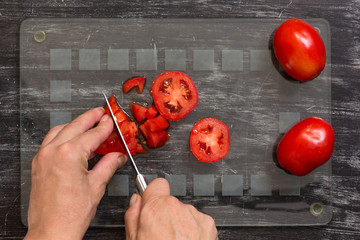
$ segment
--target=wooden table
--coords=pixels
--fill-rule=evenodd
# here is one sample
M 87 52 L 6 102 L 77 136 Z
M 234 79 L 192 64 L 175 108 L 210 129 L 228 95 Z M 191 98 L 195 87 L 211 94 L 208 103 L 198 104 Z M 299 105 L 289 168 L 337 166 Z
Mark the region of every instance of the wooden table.
M 253 18 L 258 17 L 287 19 L 292 17 L 305 18 L 323 18 L 329 21 L 331 28 L 332 123 L 336 136 L 336 143 L 332 159 L 333 219 L 327 226 L 312 227 L 223 227 L 218 229 L 220 239 L 360 239 L 360 190 L 358 185 L 360 173 L 360 83 L 359 79 L 360 73 L 360 9 L 359 2 L 349 1 L 342 3 L 335 1 L 319 1 L 315 3 L 310 1 L 269 1 L 265 4 L 255 1 L 243 1 L 239 2 L 222 0 L 214 1 L 153 1 L 149 2 L 133 1 L 119 1 L 111 0 L 106 3 L 102 1 L 58 0 L 41 0 L 35 1 L 3 0 L 0 4 L 0 108 L 1 118 L 0 167 L 0 239 L 22 239 L 26 232 L 26 228 L 20 222 L 20 161 L 19 104 L 20 100 L 19 81 L 19 30 L 21 22 L 28 17 L 89 17 L 94 18 L 105 17 L 120 18 L 133 17 L 150 17 L 154 18 L 165 17 L 236 17 Z M 124 228 L 90 228 L 87 233 L 85 239 L 125 239 Z

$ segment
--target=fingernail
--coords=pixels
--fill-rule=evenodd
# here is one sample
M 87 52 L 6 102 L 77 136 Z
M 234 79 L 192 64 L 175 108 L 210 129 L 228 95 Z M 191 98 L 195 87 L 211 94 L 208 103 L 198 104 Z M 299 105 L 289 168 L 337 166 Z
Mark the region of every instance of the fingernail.
M 137 201 L 138 199 L 138 194 L 134 193 L 131 198 L 130 201 L 130 206 L 134 205 Z
M 120 154 L 118 158 L 119 168 L 123 166 L 127 161 L 127 159 L 128 159 L 126 155 L 122 154 Z
M 104 122 L 108 120 L 110 117 L 109 115 L 105 114 L 104 114 L 100 120 L 100 122 Z

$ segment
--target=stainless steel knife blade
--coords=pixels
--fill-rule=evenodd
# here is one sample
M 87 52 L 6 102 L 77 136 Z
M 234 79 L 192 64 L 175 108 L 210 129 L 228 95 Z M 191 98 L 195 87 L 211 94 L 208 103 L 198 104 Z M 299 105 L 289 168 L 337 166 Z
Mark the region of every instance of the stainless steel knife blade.
M 140 195 L 142 196 L 147 186 L 147 182 L 144 176 L 140 173 L 132 156 L 130 152 L 123 136 L 119 127 L 117 123 L 117 120 L 114 114 L 107 98 L 106 94 L 103 91 L 103 95 L 110 112 L 116 128 L 119 135 L 125 148 L 128 155 L 135 170 L 137 175 L 136 178 L 136 184 Z

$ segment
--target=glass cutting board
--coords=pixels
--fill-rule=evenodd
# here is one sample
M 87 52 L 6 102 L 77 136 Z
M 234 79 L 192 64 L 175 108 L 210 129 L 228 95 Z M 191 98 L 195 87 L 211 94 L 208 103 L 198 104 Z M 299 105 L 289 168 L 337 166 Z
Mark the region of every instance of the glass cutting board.
M 199 92 L 199 103 L 195 110 L 183 120 L 171 123 L 169 130 L 171 137 L 164 147 L 151 150 L 146 154 L 137 154 L 135 160 L 139 169 L 150 181 L 157 177 L 164 177 L 169 181 L 172 194 L 185 203 L 191 204 L 214 218 L 217 226 L 324 225 L 331 220 L 331 160 L 305 177 L 291 176 L 277 166 L 275 153 L 276 147 L 281 137 L 294 123 L 311 116 L 317 116 L 331 122 L 330 29 L 328 22 L 322 19 L 311 19 L 307 20 L 320 32 L 327 51 L 327 63 L 323 72 L 316 80 L 303 83 L 290 80 L 274 58 L 271 41 L 275 29 L 283 20 L 275 19 L 60 19 L 28 19 L 22 23 L 20 31 L 21 125 L 21 209 L 23 223 L 27 225 L 27 212 L 31 180 L 31 161 L 50 127 L 68 122 L 87 110 L 105 104 L 101 92 L 103 91 L 108 95 L 115 94 L 126 111 L 130 112 L 129 107 L 131 102 L 152 104 L 150 92 L 152 82 L 157 75 L 168 70 L 184 71 L 194 80 Z M 194 123 L 203 117 L 217 117 L 228 125 L 231 133 L 231 149 L 227 157 L 221 161 L 213 163 L 201 163 L 192 154 L 189 147 L 190 132 Z M 108 185 L 105 195 L 100 204 L 92 226 L 124 226 L 123 217 L 132 193 L 136 191 L 134 170 L 128 164 L 117 172 Z M 140 94 L 135 91 L 126 94 L 122 94 L 122 83 L 131 77 L 143 74 L 147 78 L 144 92 Z M 91 167 L 100 157 L 90 160 Z

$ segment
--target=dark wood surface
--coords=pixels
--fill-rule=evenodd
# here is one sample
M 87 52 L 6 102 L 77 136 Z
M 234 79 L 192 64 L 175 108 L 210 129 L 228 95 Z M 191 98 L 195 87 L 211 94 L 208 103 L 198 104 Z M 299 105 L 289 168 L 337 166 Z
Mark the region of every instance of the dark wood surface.
M 287 19 L 291 17 L 306 18 L 323 18 L 329 21 L 331 28 L 332 123 L 336 136 L 336 143 L 332 159 L 333 219 L 328 225 L 316 227 L 223 227 L 218 229 L 220 239 L 360 239 L 360 189 L 359 185 L 360 177 L 360 23 L 360 2 L 355 0 L 340 2 L 336 0 L 306 1 L 294 1 L 272 0 L 265 3 L 258 1 L 199 0 L 193 1 L 128 1 L 42 0 L 34 1 L 6 0 L 1 0 L 0 5 L 0 126 L 0 239 L 22 239 L 26 232 L 26 228 L 20 222 L 20 181 L 19 86 L 19 28 L 22 21 L 29 17 L 115 17 L 119 18 L 138 17 L 149 17 L 153 18 L 166 17 L 242 17 L 253 18 L 258 17 Z M 84 239 L 125 239 L 124 228 L 90 228 Z

